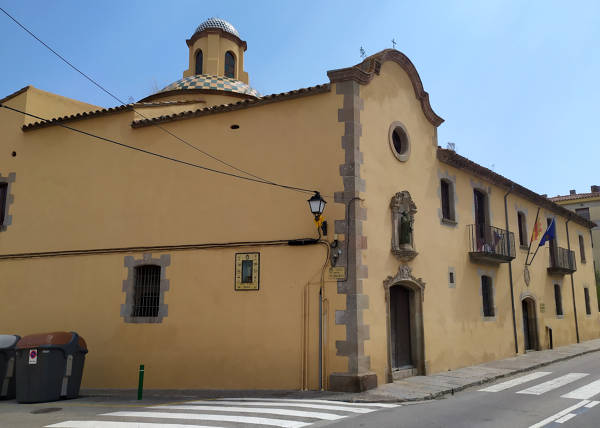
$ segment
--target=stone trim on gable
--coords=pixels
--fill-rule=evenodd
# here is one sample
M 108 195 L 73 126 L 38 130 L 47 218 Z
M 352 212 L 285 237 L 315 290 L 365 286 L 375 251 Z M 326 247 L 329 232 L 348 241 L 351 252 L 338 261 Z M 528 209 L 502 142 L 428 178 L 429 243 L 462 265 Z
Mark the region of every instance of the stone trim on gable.
M 359 95 L 359 85 L 354 80 L 336 84 L 336 93 L 343 95 L 343 108 L 338 111 L 338 121 L 344 123 L 345 131 L 341 139 L 342 147 L 345 152 L 345 163 L 340 166 L 340 174 L 343 180 L 344 192 L 335 192 L 335 202 L 346 204 L 346 219 L 335 221 L 335 233 L 344 234 L 348 244 L 346 258 L 340 256 L 341 266 L 348 260 L 346 268 L 347 280 L 337 282 L 337 293 L 346 295 L 346 309 L 335 311 L 335 322 L 346 327 L 346 340 L 336 341 L 337 355 L 348 357 L 348 373 L 334 373 L 330 375 L 329 389 L 339 391 L 356 392 L 377 387 L 377 376 L 370 371 L 370 357 L 364 353 L 364 342 L 370 338 L 369 325 L 363 321 L 363 310 L 369 309 L 369 296 L 363 293 L 363 280 L 369 276 L 367 266 L 362 264 L 362 250 L 366 249 L 367 241 L 363 233 L 363 222 L 366 218 L 366 209 L 360 206 L 359 193 L 365 191 L 365 182 L 360 175 L 360 166 L 363 160 L 360 150 L 360 138 L 363 130 L 360 121 L 360 112 L 364 107 Z

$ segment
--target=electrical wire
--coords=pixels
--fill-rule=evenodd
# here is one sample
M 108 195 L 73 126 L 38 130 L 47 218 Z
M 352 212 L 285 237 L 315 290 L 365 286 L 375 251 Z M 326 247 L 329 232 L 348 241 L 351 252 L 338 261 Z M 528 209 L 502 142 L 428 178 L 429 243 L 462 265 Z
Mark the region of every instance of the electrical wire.
M 81 75 L 101 90 L 121 104 L 123 105 L 127 104 L 103 86 L 78 68 L 38 37 L 4 9 L 0 6 L 0 10 L 20 27 L 70 67 Z M 245 174 L 258 180 L 264 181 L 268 183 L 275 184 L 269 180 L 261 177 L 239 168 L 207 152 L 192 144 L 160 125 L 152 123 L 151 124 L 187 146 L 196 150 L 208 157 L 241 173 Z M 149 118 L 132 107 L 132 110 L 137 114 L 145 119 L 150 120 Z
M 136 147 L 111 139 L 93 134 L 89 132 L 74 128 L 64 124 L 53 122 L 45 118 L 28 113 L 21 110 L 0 104 L 0 107 L 31 117 L 47 122 L 52 123 L 57 126 L 85 135 L 114 144 L 126 148 L 130 149 L 173 162 L 201 169 L 206 171 L 215 173 L 252 182 L 264 184 L 305 193 L 316 193 L 317 191 L 277 183 L 239 175 L 193 163 Z

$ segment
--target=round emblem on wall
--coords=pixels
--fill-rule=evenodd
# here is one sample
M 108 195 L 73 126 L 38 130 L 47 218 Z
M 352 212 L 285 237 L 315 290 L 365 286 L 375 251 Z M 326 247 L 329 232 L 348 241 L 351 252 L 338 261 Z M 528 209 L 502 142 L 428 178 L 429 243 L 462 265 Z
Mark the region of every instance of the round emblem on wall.
M 524 271 L 524 280 L 527 286 L 529 286 L 530 282 L 530 274 L 529 270 L 527 266 L 525 266 Z

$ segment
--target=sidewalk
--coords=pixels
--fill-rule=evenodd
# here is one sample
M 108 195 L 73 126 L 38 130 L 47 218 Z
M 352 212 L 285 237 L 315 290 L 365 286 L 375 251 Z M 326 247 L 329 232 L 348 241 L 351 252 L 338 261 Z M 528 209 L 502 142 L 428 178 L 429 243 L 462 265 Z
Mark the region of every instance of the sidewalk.
M 245 397 L 304 399 L 319 399 L 358 402 L 404 402 L 430 400 L 468 388 L 490 382 L 501 378 L 536 369 L 549 364 L 562 361 L 592 352 L 600 351 L 600 339 L 593 340 L 548 350 L 530 352 L 513 357 L 427 376 L 417 376 L 382 385 L 375 389 L 359 393 L 339 393 L 327 391 L 284 391 L 248 390 L 145 390 L 143 402 L 137 401 L 137 390 L 99 390 L 89 389 L 81 391 L 81 397 L 76 400 L 80 404 L 138 406 L 153 404 L 161 404 L 201 399 Z
M 560 347 L 550 350 L 534 351 L 514 357 L 427 376 L 417 376 L 382 385 L 375 389 L 340 399 L 355 401 L 376 402 L 388 401 L 397 402 L 418 401 L 434 399 L 466 388 L 483 384 L 505 377 L 532 370 L 553 363 L 569 359 L 592 352 L 600 351 L 600 338 L 576 344 Z

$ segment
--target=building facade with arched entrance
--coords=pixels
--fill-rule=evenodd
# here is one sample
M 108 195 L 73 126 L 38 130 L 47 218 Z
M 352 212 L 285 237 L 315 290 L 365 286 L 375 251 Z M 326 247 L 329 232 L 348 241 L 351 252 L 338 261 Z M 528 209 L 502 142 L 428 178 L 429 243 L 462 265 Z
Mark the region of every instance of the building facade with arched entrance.
M 243 63 L 248 45 L 229 22 L 211 18 L 201 24 L 187 41 L 189 63 L 181 78 L 133 104 L 104 109 L 27 86 L 1 100 L 0 127 L 4 138 L 0 144 L 0 292 L 11 304 L 0 312 L 0 323 L 7 332 L 23 335 L 52 330 L 75 330 L 85 338 L 89 348 L 82 386 L 90 388 L 135 388 L 138 364 L 145 364 L 147 388 L 363 390 L 410 375 L 424 375 L 508 357 L 529 349 L 544 349 L 557 346 L 599 337 L 593 265 L 577 256 L 578 244 L 591 254 L 589 230 L 595 224 L 453 151 L 438 147 L 437 128 L 444 120 L 434 112 L 415 66 L 402 52 L 385 49 L 350 67 L 328 71 L 322 85 L 264 96 L 252 87 Z M 536 222 L 554 221 L 556 232 L 552 242 L 541 247 L 532 263 L 527 246 Z M 305 202 L 317 190 L 326 200 L 327 228 L 317 229 Z M 117 148 L 108 140 L 129 145 Z

